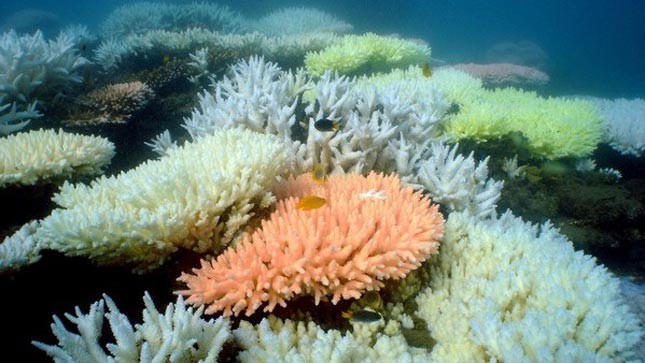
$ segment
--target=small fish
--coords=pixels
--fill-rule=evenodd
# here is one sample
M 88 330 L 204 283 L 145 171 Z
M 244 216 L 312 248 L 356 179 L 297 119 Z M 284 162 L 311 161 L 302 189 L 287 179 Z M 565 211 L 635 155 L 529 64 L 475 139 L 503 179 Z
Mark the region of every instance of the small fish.
M 383 303 L 382 299 L 380 295 L 377 291 L 372 290 L 365 293 L 361 296 L 360 300 L 361 304 L 367 308 L 376 309 L 374 310 L 382 309 L 383 305 Z
M 324 166 L 323 166 L 319 164 L 313 168 L 312 175 L 312 179 L 317 182 L 321 183 L 326 181 L 327 177 L 327 175 Z
M 342 313 L 343 317 L 352 321 L 357 322 L 369 323 L 378 321 L 382 319 L 381 314 L 372 310 L 368 309 L 359 310 L 354 312 L 348 311 Z
M 448 110 L 446 112 L 447 115 L 457 114 L 460 112 L 460 108 L 459 104 L 455 103 L 452 103 Z
M 422 75 L 425 77 L 431 77 L 432 75 L 432 69 L 429 63 L 423 63 L 425 64 L 421 65 Z
M 316 196 L 311 195 L 313 196 L 308 196 L 301 198 L 299 202 L 296 204 L 296 208 L 302 210 L 310 210 L 317 209 L 325 205 L 327 201 L 323 198 Z
M 323 118 L 318 120 L 314 123 L 315 128 L 319 131 L 325 132 L 330 131 L 335 131 L 339 129 L 340 127 L 340 123 L 338 122 Z
M 163 55 L 162 59 L 162 63 L 165 64 L 169 63 L 172 60 L 170 56 L 168 55 Z

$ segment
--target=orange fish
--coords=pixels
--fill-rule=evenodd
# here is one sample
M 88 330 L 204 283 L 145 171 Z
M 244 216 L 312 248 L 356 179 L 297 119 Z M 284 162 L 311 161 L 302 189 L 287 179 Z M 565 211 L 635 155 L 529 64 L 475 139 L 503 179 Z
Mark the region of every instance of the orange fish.
M 317 209 L 325 205 L 327 201 L 323 198 L 316 196 L 311 195 L 313 196 L 307 196 L 300 199 L 300 201 L 296 204 L 296 208 L 298 209 L 305 210 L 310 210 Z

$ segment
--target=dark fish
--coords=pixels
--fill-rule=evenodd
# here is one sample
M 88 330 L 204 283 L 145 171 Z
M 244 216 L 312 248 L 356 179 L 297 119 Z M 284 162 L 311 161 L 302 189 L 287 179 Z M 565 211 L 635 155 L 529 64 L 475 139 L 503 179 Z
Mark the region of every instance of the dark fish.
M 431 77 L 432 75 L 432 69 L 429 63 L 424 63 L 421 67 L 422 73 L 424 77 Z
M 331 131 L 335 131 L 339 129 L 340 128 L 340 124 L 338 122 L 323 118 L 324 119 L 317 120 L 314 125 L 317 130 L 320 131 L 324 132 Z
M 364 322 L 368 323 L 371 322 L 375 322 L 381 320 L 382 318 L 381 314 L 372 310 L 366 309 L 362 309 L 364 310 L 360 310 L 353 312 L 343 312 L 342 315 L 345 318 L 357 322 Z
M 460 112 L 460 108 L 459 104 L 455 103 L 452 103 L 448 110 L 447 110 L 446 114 L 450 115 L 459 113 Z

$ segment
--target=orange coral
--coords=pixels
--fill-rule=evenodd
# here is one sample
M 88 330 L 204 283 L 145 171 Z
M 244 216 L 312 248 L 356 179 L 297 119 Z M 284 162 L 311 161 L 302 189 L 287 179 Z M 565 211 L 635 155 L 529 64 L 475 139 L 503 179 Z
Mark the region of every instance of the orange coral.
M 277 305 L 286 306 L 286 301 L 297 295 L 313 295 L 316 303 L 330 295 L 333 304 L 342 299 L 359 298 L 364 291 L 381 289 L 383 279 L 400 279 L 417 267 L 427 258 L 437 252 L 444 222 L 437 205 L 431 205 L 428 199 L 410 187 L 402 187 L 400 179 L 396 175 L 388 176 L 373 173 L 366 177 L 358 175 L 332 176 L 324 183 L 314 182 L 310 173 L 284 183 L 275 191 L 277 196 L 282 198 L 268 220 L 263 221 L 261 227 L 251 234 L 247 234 L 235 248 L 230 248 L 211 261 L 202 260 L 200 268 L 193 269 L 194 275 L 184 273 L 179 279 L 187 284 L 188 289 L 177 292 L 188 297 L 187 304 L 208 305 L 206 313 L 222 312 L 226 316 L 243 312 L 250 315 L 266 302 L 265 311 L 271 312 Z M 303 210 L 295 208 L 300 198 L 307 195 L 315 195 L 326 199 L 327 203 L 319 209 Z

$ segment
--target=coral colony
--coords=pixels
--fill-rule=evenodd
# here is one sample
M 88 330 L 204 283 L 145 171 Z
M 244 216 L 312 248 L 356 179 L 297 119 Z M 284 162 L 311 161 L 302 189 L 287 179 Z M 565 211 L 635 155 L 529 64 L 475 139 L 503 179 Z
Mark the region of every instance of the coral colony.
M 18 227 L 0 245 L 0 272 L 9 276 L 43 261 L 42 251 L 52 251 L 143 274 L 175 264 L 184 268 L 175 286 L 167 286 L 178 298 L 160 310 L 146 292 L 142 323 L 133 324 L 108 295 L 62 319 L 55 315 L 51 328 L 58 341 L 32 342 L 56 362 L 209 362 L 238 360 L 244 362 L 621 362 L 631 360 L 642 335 L 642 325 L 621 294 L 619 280 L 587 253 L 580 251 L 549 221 L 533 225 L 510 211 L 497 210 L 505 186 L 544 181 L 541 163 L 569 162 L 571 173 L 613 175 L 597 172 L 591 154 L 603 141 L 621 153 L 642 156 L 645 101 L 544 97 L 533 90 L 549 81 L 547 73 L 516 64 L 460 64 L 431 68 L 429 46 L 423 41 L 369 33 L 352 35 L 353 26 L 321 10 L 303 7 L 282 9 L 255 20 L 212 2 L 175 5 L 139 2 L 118 7 L 103 23 L 98 38 L 83 27 L 69 28 L 53 39 L 10 31 L 0 35 L 0 133 L 0 188 L 23 188 L 56 183 L 53 210 Z M 137 166 L 101 176 L 111 162 L 127 155 L 100 133 L 140 123 L 159 136 L 142 139 L 156 153 Z M 488 146 L 512 140 L 513 149 L 502 156 L 482 153 Z M 193 98 L 192 109 L 172 111 L 171 120 L 155 120 L 175 105 Z M 180 263 L 186 254 L 197 254 L 202 262 Z M 150 105 L 167 108 L 155 114 Z

